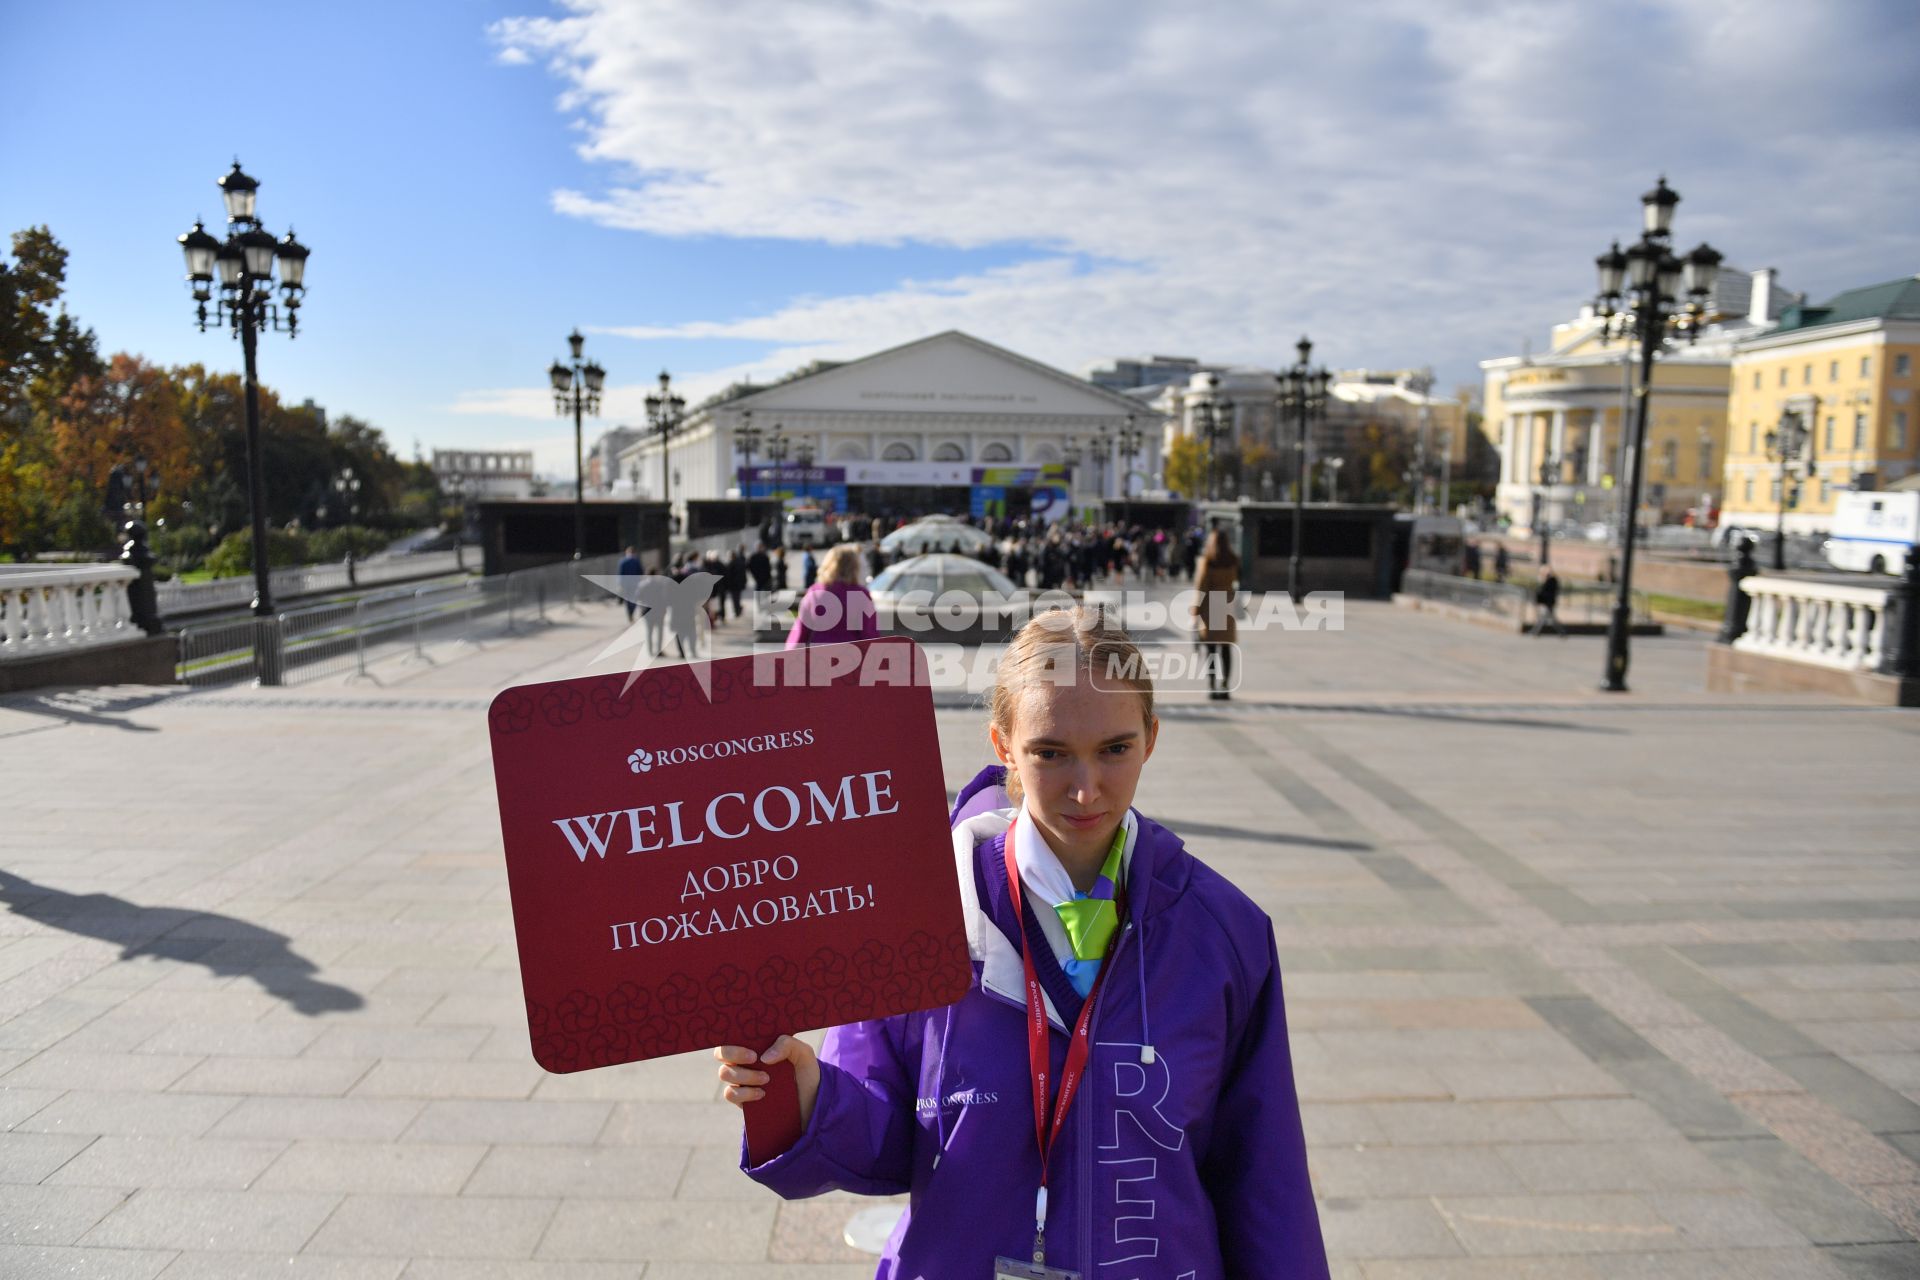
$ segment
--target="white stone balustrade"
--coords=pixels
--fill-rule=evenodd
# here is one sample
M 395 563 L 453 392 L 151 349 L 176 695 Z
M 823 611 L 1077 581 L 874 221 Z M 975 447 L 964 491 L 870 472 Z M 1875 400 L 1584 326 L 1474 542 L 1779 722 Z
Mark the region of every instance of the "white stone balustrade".
M 117 564 L 0 566 L 0 661 L 43 655 L 140 638 L 144 634 L 132 621 L 127 588 L 139 575 L 132 568 Z
M 1759 576 L 1745 578 L 1741 585 L 1752 601 L 1745 634 L 1735 642 L 1735 649 L 1842 670 L 1872 672 L 1880 669 L 1884 653 L 1888 607 L 1892 592 L 1884 588 L 1834 584 Z

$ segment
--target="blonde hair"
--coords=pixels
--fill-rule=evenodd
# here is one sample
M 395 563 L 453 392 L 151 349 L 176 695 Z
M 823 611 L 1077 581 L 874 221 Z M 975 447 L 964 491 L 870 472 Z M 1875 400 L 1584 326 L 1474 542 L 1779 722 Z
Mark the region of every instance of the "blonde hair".
M 827 551 L 818 568 L 817 580 L 821 582 L 841 582 L 856 583 L 860 580 L 861 568 L 861 554 L 859 546 L 853 543 L 839 543 Z
M 1035 686 L 1101 677 L 1125 686 L 1139 697 L 1145 726 L 1154 723 L 1154 687 L 1142 655 L 1122 625 L 1112 620 L 1103 607 L 1081 605 L 1048 610 L 1034 615 L 1013 638 L 1002 657 L 989 701 L 989 723 L 1004 740 L 1010 739 L 1018 706 L 1027 691 Z M 1008 766 L 1005 787 L 1016 802 L 1021 797 L 1017 770 Z

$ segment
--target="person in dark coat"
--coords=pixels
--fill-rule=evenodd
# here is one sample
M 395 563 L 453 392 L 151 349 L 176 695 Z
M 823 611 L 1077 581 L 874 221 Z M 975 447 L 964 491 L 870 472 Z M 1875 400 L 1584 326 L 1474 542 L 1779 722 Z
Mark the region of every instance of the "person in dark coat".
M 1495 581 L 1500 584 L 1505 584 L 1510 574 L 1510 562 L 1509 553 L 1505 544 L 1501 543 L 1496 545 L 1493 567 Z
M 1563 638 L 1568 634 L 1558 619 L 1556 611 L 1561 588 L 1560 581 L 1551 565 L 1546 565 L 1535 591 L 1536 618 L 1529 634 L 1540 635 L 1545 627 L 1550 626 Z
M 635 618 L 638 598 L 637 593 L 638 581 L 645 571 L 634 547 L 628 546 L 617 567 L 617 573 L 620 579 L 621 592 L 630 624 Z
M 738 544 L 726 562 L 723 579 L 726 600 L 731 604 L 733 615 L 737 620 L 743 615 L 742 600 L 747 584 L 747 566 L 744 546 Z
M 755 551 L 747 558 L 747 569 L 756 592 L 764 593 L 772 590 L 772 564 L 767 552 L 767 543 L 763 540 L 756 547 Z
M 802 564 L 802 590 L 812 587 L 817 579 L 818 563 L 812 548 L 808 547 L 804 552 Z

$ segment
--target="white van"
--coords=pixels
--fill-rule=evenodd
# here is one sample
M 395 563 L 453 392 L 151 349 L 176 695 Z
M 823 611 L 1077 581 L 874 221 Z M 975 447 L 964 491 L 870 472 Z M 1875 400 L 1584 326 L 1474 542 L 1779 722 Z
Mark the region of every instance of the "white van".
M 1898 491 L 1890 492 L 1843 492 L 1838 496 L 1830 538 L 1822 546 L 1828 562 L 1845 570 L 1897 574 L 1902 572 L 1908 549 L 1920 540 L 1920 491 Z
M 825 546 L 831 541 L 824 511 L 820 508 L 802 506 L 789 509 L 785 515 L 784 542 L 786 546 L 796 548 Z

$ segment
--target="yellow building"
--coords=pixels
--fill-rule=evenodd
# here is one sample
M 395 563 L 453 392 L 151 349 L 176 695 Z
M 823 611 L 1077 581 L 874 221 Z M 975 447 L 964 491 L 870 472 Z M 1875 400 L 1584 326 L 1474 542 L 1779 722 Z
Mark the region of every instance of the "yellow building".
M 1554 527 L 1616 522 L 1628 479 L 1621 424 L 1633 424 L 1632 386 L 1637 377 L 1637 344 L 1630 338 L 1606 338 L 1602 321 L 1587 307 L 1575 321 L 1555 327 L 1548 352 L 1482 361 L 1486 429 L 1501 453 L 1501 472 L 1495 498 L 1497 512 L 1519 526 L 1531 527 L 1536 494 L 1546 523 Z M 1723 268 L 1709 310 L 1709 324 L 1696 343 L 1672 342 L 1656 361 L 1650 402 L 1640 519 L 1646 523 L 1682 520 L 1690 511 L 1700 515 L 1720 505 L 1727 429 L 1729 371 L 1737 341 L 1770 330 L 1785 308 L 1799 300 L 1778 290 L 1771 269 L 1750 273 Z
M 1728 412 L 1731 425 L 1723 522 L 1769 530 L 1780 520 L 1782 464 L 1768 452 L 1767 438 L 1789 414 L 1811 427 L 1804 455 L 1787 463 L 1785 524 L 1788 531 L 1813 532 L 1829 529 L 1838 494 L 1851 488 L 1879 489 L 1920 469 L 1920 423 L 1916 423 L 1916 365 L 1920 365 L 1920 277 L 1909 277 L 1843 293 L 1819 306 L 1799 305 L 1788 310 L 1775 330 L 1739 341 L 1733 357 Z

